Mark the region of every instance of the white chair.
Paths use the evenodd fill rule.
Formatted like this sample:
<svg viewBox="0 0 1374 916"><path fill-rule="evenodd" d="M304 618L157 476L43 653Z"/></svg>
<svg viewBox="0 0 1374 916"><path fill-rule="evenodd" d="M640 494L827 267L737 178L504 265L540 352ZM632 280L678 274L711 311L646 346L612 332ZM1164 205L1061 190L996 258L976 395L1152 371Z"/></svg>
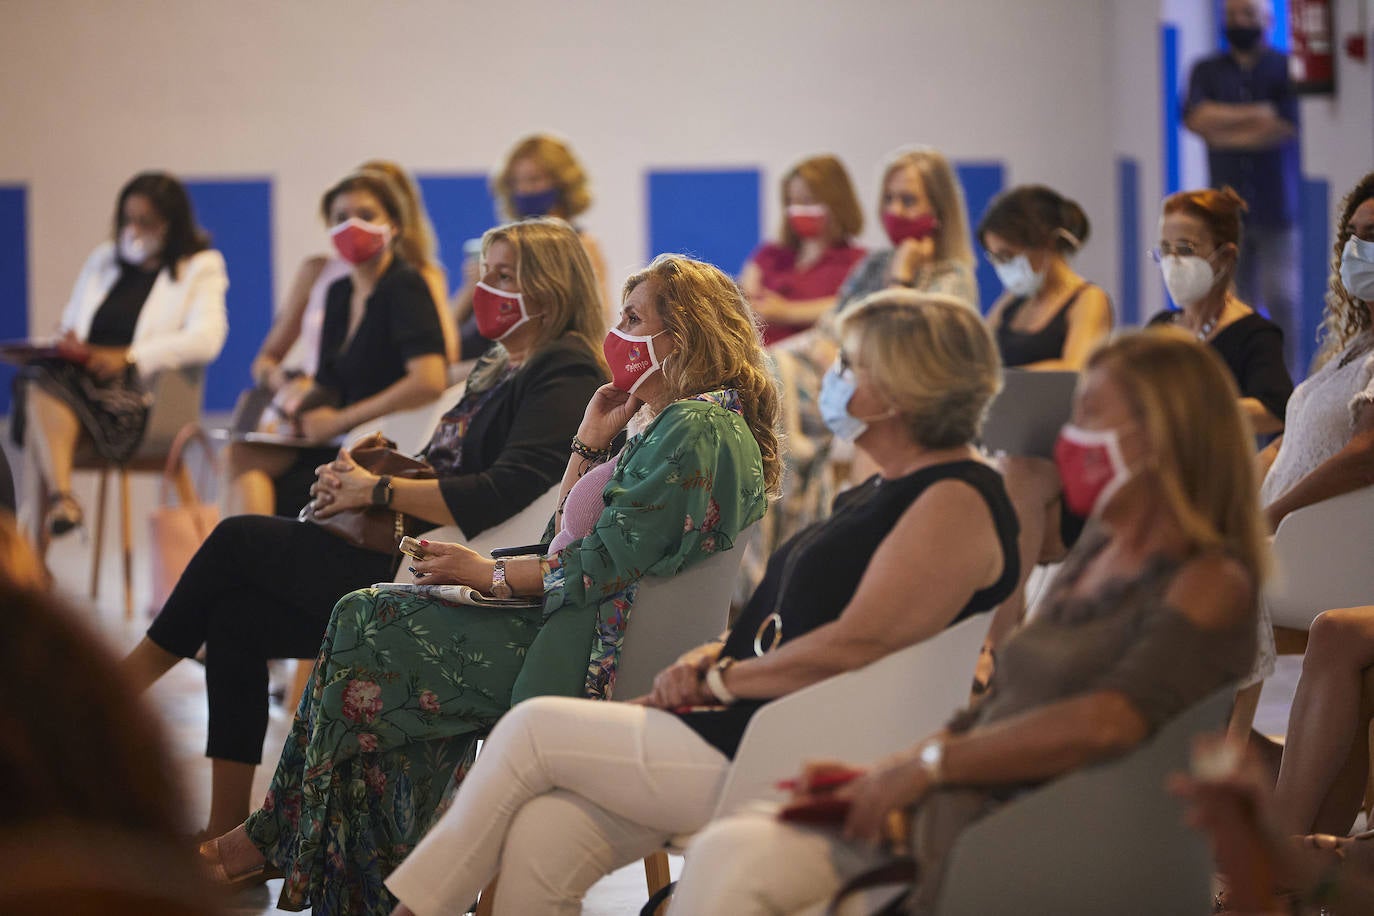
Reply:
<svg viewBox="0 0 1374 916"><path fill-rule="evenodd" d="M465 381L449 387L437 400L415 408L397 411L369 421L354 428L343 439L350 444L364 435L380 431L383 435L397 444L397 450L408 455L417 454L425 447L443 415L461 399L466 385Z"/></svg>
<svg viewBox="0 0 1374 916"><path fill-rule="evenodd" d="M1009 803L964 830L950 855L937 908L939 916L970 916L1013 911L1021 913L1110 913L1116 916L1198 913L1208 912L1213 865L1204 837L1183 825L1183 803L1169 795L1164 784L1169 773L1187 769L1193 736L1223 728L1232 705L1235 688L1222 689L1179 715L1142 746L1120 759L1076 771Z"/></svg>
<svg viewBox="0 0 1374 916"><path fill-rule="evenodd" d="M1292 512L1280 522L1272 543L1274 573L1261 594L1277 630L1299 631L1304 635L1317 615L1328 609L1374 604L1374 564L1369 561L1368 546L1374 539L1374 487L1366 487Z"/></svg>

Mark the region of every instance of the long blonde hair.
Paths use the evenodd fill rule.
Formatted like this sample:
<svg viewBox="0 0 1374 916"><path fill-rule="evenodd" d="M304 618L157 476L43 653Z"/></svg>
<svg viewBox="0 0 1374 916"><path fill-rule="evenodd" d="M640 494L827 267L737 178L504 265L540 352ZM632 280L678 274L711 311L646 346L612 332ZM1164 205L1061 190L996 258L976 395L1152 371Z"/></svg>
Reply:
<svg viewBox="0 0 1374 916"><path fill-rule="evenodd" d="M950 164L944 155L934 148L926 146L900 148L890 156L884 167L879 195L879 211L882 211L882 198L891 175L901 168L912 167L917 171L938 223L935 235L935 260L953 260L972 264L974 259L970 238L967 211L962 188Z"/></svg>
<svg viewBox="0 0 1374 916"><path fill-rule="evenodd" d="M539 320L540 332L531 347L533 353L555 340L571 335L588 350L609 377L602 349L606 328L601 289L580 238L570 225L561 219L542 217L510 223L488 230L482 237L482 254L484 259L493 242L506 241L515 251L517 281L531 315L543 315Z"/></svg>
<svg viewBox="0 0 1374 916"><path fill-rule="evenodd" d="M1319 333L1320 349L1314 365L1318 368L1333 356L1342 352L1352 340L1371 326L1370 305L1352 295L1342 284L1340 269L1344 248L1352 234L1350 223L1356 209L1374 196L1374 172L1369 172L1355 185L1342 201L1336 226L1323 322Z"/></svg>
<svg viewBox="0 0 1374 916"><path fill-rule="evenodd" d="M678 255L662 254L625 281L621 302L641 283L654 282L659 313L676 347L661 369L671 397L677 399L723 388L737 389L746 421L761 451L766 491L773 496L780 494L782 469L777 429L780 419L779 395L768 367L755 316L740 289L730 277L712 265Z"/></svg>
<svg viewBox="0 0 1374 916"><path fill-rule="evenodd" d="M404 199L405 217L408 223L403 227L403 239L398 247L404 259L417 270L427 267L441 268L438 260L436 236L419 188L407 171L393 161L373 158L359 166L359 171L377 171L387 176Z"/></svg>
<svg viewBox="0 0 1374 916"><path fill-rule="evenodd" d="M1242 563L1257 584L1263 579L1267 565L1266 534L1261 518L1253 453L1253 432L1238 407L1239 395L1232 375L1211 347L1201 344L1180 329L1164 327L1122 334L1092 353L1084 370L1103 369L1117 382L1139 415L1153 449L1160 491L1192 545L1200 548L1221 548Z"/></svg>
<svg viewBox="0 0 1374 916"><path fill-rule="evenodd" d="M592 202L588 176L566 141L547 133L532 135L521 140L509 151L492 181L492 190L506 219L511 220L520 218L512 206L512 170L515 163L522 159L532 159L550 175L558 192L558 205L554 215L570 220L587 210Z"/></svg>

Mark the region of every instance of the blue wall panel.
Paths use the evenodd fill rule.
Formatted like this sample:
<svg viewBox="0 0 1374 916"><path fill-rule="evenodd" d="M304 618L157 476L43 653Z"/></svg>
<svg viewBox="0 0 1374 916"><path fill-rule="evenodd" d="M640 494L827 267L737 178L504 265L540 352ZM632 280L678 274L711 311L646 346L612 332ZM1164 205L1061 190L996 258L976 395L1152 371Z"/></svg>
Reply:
<svg viewBox="0 0 1374 916"><path fill-rule="evenodd" d="M28 337L29 292L28 285L27 212L27 187L11 186L0 186L0 341ZM0 413L9 413L13 367L0 365Z"/></svg>
<svg viewBox="0 0 1374 916"><path fill-rule="evenodd" d="M761 238L760 188L761 178L759 169L733 170L652 170L647 174L648 236L647 259L661 253L682 253L713 264L732 276L737 275Z"/></svg>
<svg viewBox="0 0 1374 916"><path fill-rule="evenodd" d="M250 384L249 366L270 327L273 315L272 208L272 183L265 178L187 181L197 219L212 235L212 244L225 258L230 284L227 297L230 334L219 359L208 370L205 404L206 410L229 410L239 392Z"/></svg>
<svg viewBox="0 0 1374 916"><path fill-rule="evenodd" d="M1178 76L1179 60L1179 31L1177 26L1163 24L1160 31L1161 129L1163 149L1165 196L1181 189L1181 107L1182 99Z"/></svg>
<svg viewBox="0 0 1374 916"><path fill-rule="evenodd" d="M488 178L482 174L467 174L445 175L417 175L417 180L438 239L440 259L447 271L450 292L460 287L463 264L463 245L468 240L481 237L482 233L499 221L495 211L495 204L488 187Z"/></svg>
<svg viewBox="0 0 1374 916"><path fill-rule="evenodd" d="M1141 324L1145 317L1141 314L1140 273L1145 247L1140 238L1140 218L1139 163L1132 157L1120 157L1117 161L1116 175L1118 199L1118 217L1119 267L1117 312L1118 324Z"/></svg>
<svg viewBox="0 0 1374 916"><path fill-rule="evenodd" d="M1303 378L1316 350L1315 337L1320 325L1329 278L1331 250L1334 240L1330 235L1332 227L1332 208L1330 188L1328 181L1304 178L1300 186L1299 221L1301 236L1301 292L1298 303L1301 313L1299 348L1299 363L1295 372L1295 382Z"/></svg>
<svg viewBox="0 0 1374 916"><path fill-rule="evenodd" d="M1000 162L963 162L954 164L957 176L963 188L970 224L970 233L976 235L976 226L991 200L1004 189L1005 181L1005 166ZM975 236L970 239L975 249L976 272L979 289L981 310L986 313L994 301L1001 295L1002 287L991 264L979 249Z"/></svg>

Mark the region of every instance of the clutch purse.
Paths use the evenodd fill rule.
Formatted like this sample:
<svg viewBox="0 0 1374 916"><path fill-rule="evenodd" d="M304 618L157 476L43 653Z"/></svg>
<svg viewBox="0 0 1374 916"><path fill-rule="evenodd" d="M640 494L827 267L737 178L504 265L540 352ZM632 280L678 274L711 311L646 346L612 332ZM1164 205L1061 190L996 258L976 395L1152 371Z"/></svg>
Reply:
<svg viewBox="0 0 1374 916"><path fill-rule="evenodd" d="M370 551L387 554L396 554L401 537L433 527L430 523L411 518L388 507L372 506L348 509L326 517L317 516L313 500L304 506L298 516L299 520L318 525L353 545ZM396 444L377 432L361 439L347 452L354 462L370 473L404 479L433 479L438 476L428 463L397 451Z"/></svg>

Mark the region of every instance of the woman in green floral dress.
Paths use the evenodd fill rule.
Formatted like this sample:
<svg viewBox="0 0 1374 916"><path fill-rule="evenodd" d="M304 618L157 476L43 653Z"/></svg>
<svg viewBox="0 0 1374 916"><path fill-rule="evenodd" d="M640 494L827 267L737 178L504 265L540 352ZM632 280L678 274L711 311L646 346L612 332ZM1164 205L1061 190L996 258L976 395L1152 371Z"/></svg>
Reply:
<svg viewBox="0 0 1374 916"><path fill-rule="evenodd" d="M605 346L614 381L596 392L582 421L563 483L563 500L548 533L558 533L547 556L506 560L505 581L517 595L543 598L532 609L478 608L444 602L432 591L360 590L339 601L264 806L214 845L223 878L248 881L280 869L288 875L278 906L324 914L386 914L396 902L381 882L423 836L451 785L460 779L477 741L514 700L546 694L611 698L617 657L642 576L671 576L718 551L732 548L739 533L762 516L779 475L776 393L763 361L753 315L732 281L713 267L676 256L662 256L627 282L622 319ZM430 543L414 567L418 582L494 589L494 562L459 545ZM615 461L609 462L611 443L628 425L633 433Z"/></svg>

